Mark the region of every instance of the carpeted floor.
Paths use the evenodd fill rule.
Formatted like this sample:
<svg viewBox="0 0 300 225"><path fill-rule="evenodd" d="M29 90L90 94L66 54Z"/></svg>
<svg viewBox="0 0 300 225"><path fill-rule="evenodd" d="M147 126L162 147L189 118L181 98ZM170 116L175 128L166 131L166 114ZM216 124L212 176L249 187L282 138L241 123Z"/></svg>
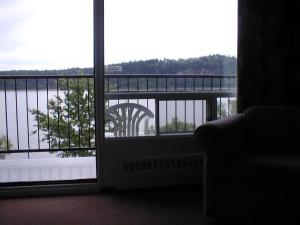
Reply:
<svg viewBox="0 0 300 225"><path fill-rule="evenodd" d="M125 191L103 191L97 195L64 196L9 199L0 199L0 224L3 225L215 225L214 221L210 221L202 216L202 193L199 187L179 187L173 188L162 188Z"/></svg>

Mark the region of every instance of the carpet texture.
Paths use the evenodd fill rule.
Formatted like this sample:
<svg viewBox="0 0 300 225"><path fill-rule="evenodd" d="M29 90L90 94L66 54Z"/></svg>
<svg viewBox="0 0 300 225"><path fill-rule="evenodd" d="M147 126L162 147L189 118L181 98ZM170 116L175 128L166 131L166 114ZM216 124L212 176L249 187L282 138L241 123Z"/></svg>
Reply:
<svg viewBox="0 0 300 225"><path fill-rule="evenodd" d="M95 195L65 196L5 199L0 199L0 224L3 225L214 225L217 224L204 218L202 214L202 192L199 187L179 187L175 188L147 189L142 190L120 191L103 191L99 194Z"/></svg>

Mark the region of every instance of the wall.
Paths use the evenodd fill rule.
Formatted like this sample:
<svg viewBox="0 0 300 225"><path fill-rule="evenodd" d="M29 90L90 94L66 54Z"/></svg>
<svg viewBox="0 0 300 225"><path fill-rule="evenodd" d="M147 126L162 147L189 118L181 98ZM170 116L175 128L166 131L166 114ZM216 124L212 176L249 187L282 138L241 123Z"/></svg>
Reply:
<svg viewBox="0 0 300 225"><path fill-rule="evenodd" d="M299 50L299 29L297 25L299 25L299 17L296 12L299 7L299 3L295 1L275 0L264 1L260 0L239 0L239 17L238 54L238 111L241 112L249 106L262 104L269 105L295 105L299 106L300 102L296 96L299 92L300 88L300 77L297 70L296 60Z"/></svg>
<svg viewBox="0 0 300 225"><path fill-rule="evenodd" d="M116 187L116 179L119 172L117 163L119 159L124 158L140 158L155 157L169 155L177 155L194 154L200 152L194 139L193 136L187 135L185 136L169 136L138 138L117 139L107 140L103 142L102 147L99 158L100 158L100 171L99 169L100 177L100 183L102 188L109 187ZM200 173L190 179L196 182L202 182L202 174ZM178 176L178 183L181 183L182 176Z"/></svg>

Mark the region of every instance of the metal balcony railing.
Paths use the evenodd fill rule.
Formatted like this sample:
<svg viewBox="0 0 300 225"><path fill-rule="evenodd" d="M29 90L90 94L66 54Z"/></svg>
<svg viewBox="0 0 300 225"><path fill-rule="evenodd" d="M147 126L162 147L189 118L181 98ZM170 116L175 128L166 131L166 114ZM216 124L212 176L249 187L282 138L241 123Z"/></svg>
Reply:
<svg viewBox="0 0 300 225"><path fill-rule="evenodd" d="M124 103L138 104L147 108L154 114L154 118L144 118L138 125L140 131L139 135L143 136L148 135L187 134L192 133L196 127L208 121L220 118L235 113L236 103L236 76L219 76L197 75L144 75L105 75L105 92L106 108L115 107L115 105L124 105ZM121 125L115 122L106 121L106 137L120 137L137 136L129 132L115 132L123 125L125 118L130 121L129 111L128 108L120 108L118 117Z"/></svg>
<svg viewBox="0 0 300 225"><path fill-rule="evenodd" d="M209 75L181 74L161 74L145 74L137 75L111 74L109 75L105 75L105 88L106 92L112 93L131 92L188 92L211 91L234 91L236 88L236 75L226 76Z"/></svg>
<svg viewBox="0 0 300 225"><path fill-rule="evenodd" d="M54 152L66 156L90 156L95 154L95 112L94 75L38 76L21 76L0 76L0 156L9 153ZM199 125L205 122L232 114L235 108L236 76L179 75L105 75L105 104L106 112L111 112L110 107L120 105L116 112L120 113L111 118L107 113L105 127L106 137L151 136L157 136L169 134L189 134ZM126 132L130 125L134 132ZM136 114L144 110L148 112L143 114ZM119 132L122 124L123 132Z"/></svg>
<svg viewBox="0 0 300 225"><path fill-rule="evenodd" d="M0 148L3 157L3 153L23 153L54 152L61 155L68 156L72 156L85 155L90 156L95 154L94 93L94 78L92 75L56 76L19 76L0 76Z"/></svg>

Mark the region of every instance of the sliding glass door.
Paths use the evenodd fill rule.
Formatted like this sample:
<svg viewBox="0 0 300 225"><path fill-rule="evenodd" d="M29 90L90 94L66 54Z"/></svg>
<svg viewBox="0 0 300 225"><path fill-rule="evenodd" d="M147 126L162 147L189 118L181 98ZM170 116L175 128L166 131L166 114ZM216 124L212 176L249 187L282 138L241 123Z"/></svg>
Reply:
<svg viewBox="0 0 300 225"><path fill-rule="evenodd" d="M96 160L95 109L93 23L93 0L44 0L15 0L13 1L0 1L0 27L1 31L0 64L0 185L16 185L33 184L32 182L54 183L64 181L80 182L95 181L97 177Z"/></svg>

